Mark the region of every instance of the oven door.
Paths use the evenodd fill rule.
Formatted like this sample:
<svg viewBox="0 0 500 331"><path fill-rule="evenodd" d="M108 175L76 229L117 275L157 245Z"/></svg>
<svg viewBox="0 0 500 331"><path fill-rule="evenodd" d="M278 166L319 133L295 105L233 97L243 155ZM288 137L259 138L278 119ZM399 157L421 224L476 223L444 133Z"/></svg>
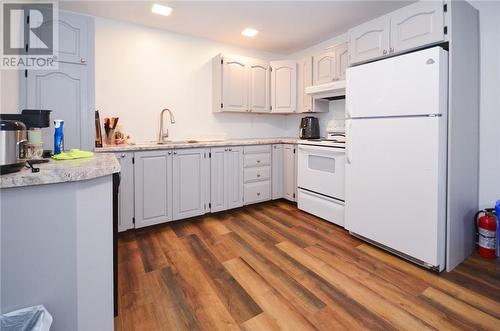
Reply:
<svg viewBox="0 0 500 331"><path fill-rule="evenodd" d="M345 149L340 148L316 146L304 145L299 145L298 150L298 187L307 190L328 196L340 200L344 201Z"/></svg>

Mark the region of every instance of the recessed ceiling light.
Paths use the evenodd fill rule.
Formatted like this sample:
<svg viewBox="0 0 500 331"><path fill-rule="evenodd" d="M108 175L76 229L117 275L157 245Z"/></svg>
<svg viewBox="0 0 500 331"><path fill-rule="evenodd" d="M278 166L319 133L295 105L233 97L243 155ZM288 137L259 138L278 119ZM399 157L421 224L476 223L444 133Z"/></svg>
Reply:
<svg viewBox="0 0 500 331"><path fill-rule="evenodd" d="M240 33L244 36L249 37L255 37L259 32L259 31L252 28L246 28Z"/></svg>
<svg viewBox="0 0 500 331"><path fill-rule="evenodd" d="M154 13L164 16L168 16L171 14L172 10L172 8L167 6L157 4L153 4L151 11Z"/></svg>

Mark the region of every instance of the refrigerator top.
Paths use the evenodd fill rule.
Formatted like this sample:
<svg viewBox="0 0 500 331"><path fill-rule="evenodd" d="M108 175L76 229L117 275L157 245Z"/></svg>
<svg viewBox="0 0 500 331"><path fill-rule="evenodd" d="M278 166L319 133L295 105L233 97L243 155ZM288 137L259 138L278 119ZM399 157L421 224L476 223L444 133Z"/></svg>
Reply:
<svg viewBox="0 0 500 331"><path fill-rule="evenodd" d="M447 112L448 86L448 52L440 47L435 47L382 60L346 69L346 112L347 118L400 117L405 117L435 115L446 116Z"/></svg>

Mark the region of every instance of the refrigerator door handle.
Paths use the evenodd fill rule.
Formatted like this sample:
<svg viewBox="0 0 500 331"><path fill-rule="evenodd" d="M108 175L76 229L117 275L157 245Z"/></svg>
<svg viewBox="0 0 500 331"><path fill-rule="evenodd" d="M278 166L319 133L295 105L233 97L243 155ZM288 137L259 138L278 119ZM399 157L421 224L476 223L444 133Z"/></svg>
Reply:
<svg viewBox="0 0 500 331"><path fill-rule="evenodd" d="M348 119L345 121L347 122L345 134L347 139L346 138L345 148L346 160L347 164L351 164L351 158L349 144L348 140L349 134L351 127L351 121L352 120Z"/></svg>

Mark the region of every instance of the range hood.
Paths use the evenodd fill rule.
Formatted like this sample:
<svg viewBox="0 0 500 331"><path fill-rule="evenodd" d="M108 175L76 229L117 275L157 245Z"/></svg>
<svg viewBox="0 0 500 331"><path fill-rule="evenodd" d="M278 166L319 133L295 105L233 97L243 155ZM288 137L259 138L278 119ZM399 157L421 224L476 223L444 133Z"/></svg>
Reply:
<svg viewBox="0 0 500 331"><path fill-rule="evenodd" d="M345 89L346 85L345 80L336 81L319 85L311 86L305 88L305 93L311 96L315 99L322 99L333 100L338 99L345 98Z"/></svg>

